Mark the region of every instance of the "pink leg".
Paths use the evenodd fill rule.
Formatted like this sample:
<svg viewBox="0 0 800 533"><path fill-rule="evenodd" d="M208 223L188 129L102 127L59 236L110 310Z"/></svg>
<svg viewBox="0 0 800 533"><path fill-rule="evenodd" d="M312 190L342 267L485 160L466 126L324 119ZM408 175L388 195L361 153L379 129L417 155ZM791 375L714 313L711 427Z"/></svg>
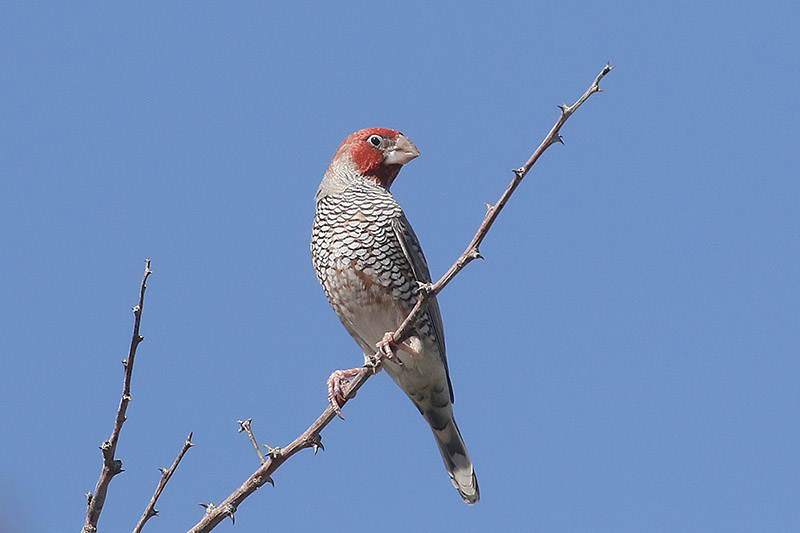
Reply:
<svg viewBox="0 0 800 533"><path fill-rule="evenodd" d="M349 379L355 377L362 368L353 368L344 370L337 370L332 373L327 380L328 400L339 418L345 420L341 412L341 407L345 401L344 385L349 383Z"/></svg>

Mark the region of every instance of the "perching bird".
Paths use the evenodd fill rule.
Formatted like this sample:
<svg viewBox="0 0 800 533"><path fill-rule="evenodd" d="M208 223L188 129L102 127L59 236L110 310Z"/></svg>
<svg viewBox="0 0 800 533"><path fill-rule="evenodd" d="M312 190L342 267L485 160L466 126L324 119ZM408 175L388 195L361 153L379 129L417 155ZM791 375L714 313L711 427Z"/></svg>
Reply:
<svg viewBox="0 0 800 533"><path fill-rule="evenodd" d="M479 500L479 491L474 469L454 418L452 407L453 395L446 359L442 320L437 302L433 299L415 326L411 336L402 343L397 343L386 333L396 331L416 302L421 283L430 283L431 278L420 244L402 210L388 190L402 166L420 155L413 143L398 131L384 128L367 128L348 136L339 146L316 193L316 214L313 225L311 245L312 260L318 279L341 322L363 351L368 365L378 346L389 360L381 365L413 402L430 425L451 480L465 502L471 505ZM329 398L337 410L342 399L341 386L344 380L354 376L358 369L335 371L329 382Z"/></svg>

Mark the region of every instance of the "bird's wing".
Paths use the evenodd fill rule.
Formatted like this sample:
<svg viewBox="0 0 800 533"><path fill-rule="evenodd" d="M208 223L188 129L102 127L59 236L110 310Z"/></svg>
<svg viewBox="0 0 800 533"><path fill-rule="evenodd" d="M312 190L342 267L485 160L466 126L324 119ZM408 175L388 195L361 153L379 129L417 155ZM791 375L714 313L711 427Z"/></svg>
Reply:
<svg viewBox="0 0 800 533"><path fill-rule="evenodd" d="M419 241L405 215L401 213L399 217L393 219L392 228L404 254L412 269L416 280L423 283L431 283L431 275ZM440 310L435 296L429 303L425 314L434 331L438 345L439 351L446 373L451 402L455 401L447 364L443 325Z"/></svg>

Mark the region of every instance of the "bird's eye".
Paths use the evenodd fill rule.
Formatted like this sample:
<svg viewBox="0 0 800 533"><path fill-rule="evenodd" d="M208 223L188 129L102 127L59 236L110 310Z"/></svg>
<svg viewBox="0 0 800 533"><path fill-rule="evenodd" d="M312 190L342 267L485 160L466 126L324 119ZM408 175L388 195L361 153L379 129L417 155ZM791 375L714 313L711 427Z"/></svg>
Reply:
<svg viewBox="0 0 800 533"><path fill-rule="evenodd" d="M374 135L371 135L367 138L367 142L371 144L372 146L376 148L380 146L383 139L378 135L372 134Z"/></svg>

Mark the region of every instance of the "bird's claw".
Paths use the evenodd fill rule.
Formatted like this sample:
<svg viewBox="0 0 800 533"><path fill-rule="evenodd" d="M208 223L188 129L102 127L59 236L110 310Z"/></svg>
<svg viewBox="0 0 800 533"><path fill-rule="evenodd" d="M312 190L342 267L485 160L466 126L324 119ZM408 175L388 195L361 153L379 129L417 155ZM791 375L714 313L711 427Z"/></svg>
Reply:
<svg viewBox="0 0 800 533"><path fill-rule="evenodd" d="M330 375L327 381L327 394L329 403L333 408L337 416L343 420L345 420L341 412L341 408L346 400L344 388L345 384L349 383L349 379L355 377L359 372L360 368L355 368L344 370L336 370Z"/></svg>
<svg viewBox="0 0 800 533"><path fill-rule="evenodd" d="M376 348L378 349L378 359L385 359L400 366L404 365L397 356L396 351L400 346L396 343L394 333L392 332L385 332L383 339L376 344Z"/></svg>
<svg viewBox="0 0 800 533"><path fill-rule="evenodd" d="M384 359L403 367L403 363L397 355L397 351L401 350L409 354L413 357L418 357L420 354L405 342L397 343L393 332L387 332L381 341L376 344L379 359Z"/></svg>

